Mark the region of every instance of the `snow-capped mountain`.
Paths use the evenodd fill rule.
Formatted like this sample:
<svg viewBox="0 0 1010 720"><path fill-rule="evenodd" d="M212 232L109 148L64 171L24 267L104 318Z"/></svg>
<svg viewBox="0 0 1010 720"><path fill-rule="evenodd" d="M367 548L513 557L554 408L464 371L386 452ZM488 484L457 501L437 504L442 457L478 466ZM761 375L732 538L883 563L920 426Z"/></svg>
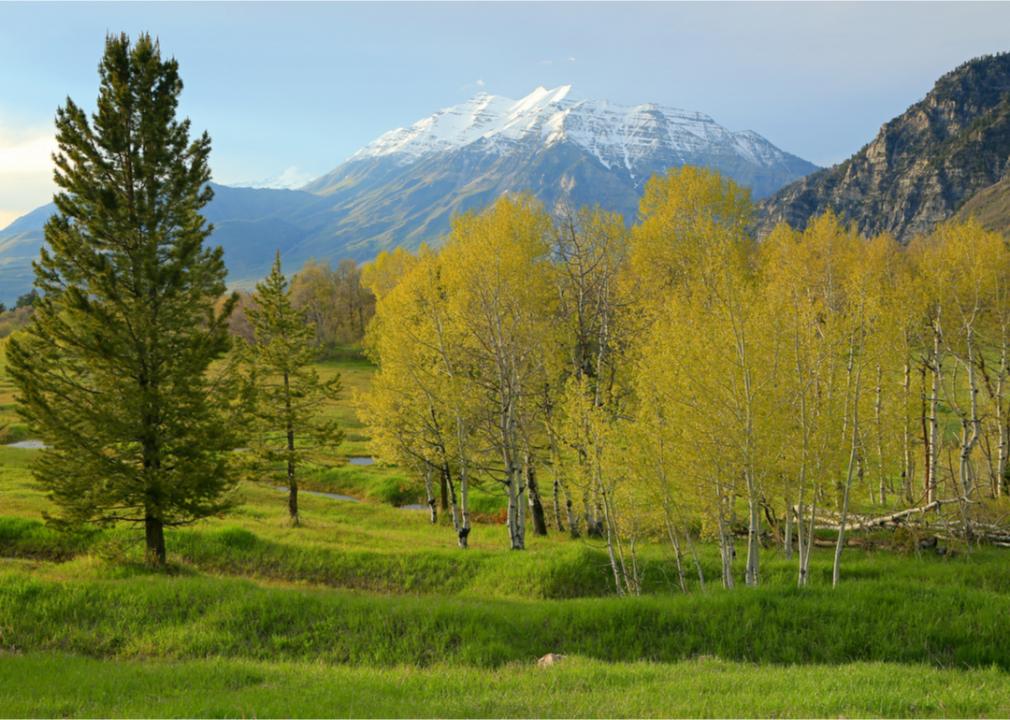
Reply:
<svg viewBox="0 0 1010 720"><path fill-rule="evenodd" d="M749 188L758 199L817 169L815 165L781 150L756 133L728 131L707 115L651 104L624 107L606 101L574 99L569 85L549 90L541 87L518 101L484 93L407 126L385 133L358 151L331 172L304 186L301 190L323 197L321 202L334 221L297 248L298 257L334 257L339 253L366 260L382 248L431 241L447 231L452 214L485 206L503 193L531 192L548 207L594 205L623 213L630 223L635 217L644 185L651 176L687 164L711 167Z"/></svg>
<svg viewBox="0 0 1010 720"><path fill-rule="evenodd" d="M781 150L756 133L728 131L707 115L653 104L622 106L602 100L576 100L569 85L550 90L540 87L519 101L484 93L404 127L384 133L327 174L295 190L215 186L215 198L205 211L215 228L212 240L223 247L232 282L245 282L268 273L275 249L281 250L286 269L294 272L309 258L334 261L347 257L364 262L388 247L435 242L447 231L452 214L485 206L504 193L530 192L548 207L594 205L622 213L633 222L645 182L653 175L684 164L712 167L749 188L760 198L817 169L814 165ZM42 242L42 226L50 211L42 208L0 231L0 301L9 302L30 287L31 264ZM296 173L254 185L287 186Z"/></svg>
<svg viewBox="0 0 1010 720"><path fill-rule="evenodd" d="M541 144L545 149L567 140L588 151L608 170L622 169L634 178L638 169L651 169L658 154L678 159L682 165L704 154L736 155L743 161L770 168L797 160L752 131L732 132L719 125L709 115L655 104L624 106L601 100L577 100L572 98L570 84L550 90L541 86L519 101L482 92L466 102L440 111L406 128L399 128L386 133L351 156L349 162L389 156L405 165L422 158L480 143L481 151L500 154L514 152L516 145L528 141Z"/></svg>

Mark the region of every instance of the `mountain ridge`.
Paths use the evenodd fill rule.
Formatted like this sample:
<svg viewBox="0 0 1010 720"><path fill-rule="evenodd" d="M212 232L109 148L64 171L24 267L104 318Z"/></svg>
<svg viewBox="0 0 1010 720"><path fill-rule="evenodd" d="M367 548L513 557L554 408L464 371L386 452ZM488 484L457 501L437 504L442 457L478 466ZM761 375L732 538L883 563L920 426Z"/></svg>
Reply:
<svg viewBox="0 0 1010 720"><path fill-rule="evenodd" d="M778 222L786 222L801 230L809 219L830 209L868 235L889 232L906 243L914 235L930 231L936 224L955 215L973 196L1003 179L1010 165L1010 53L976 57L942 76L925 97L882 126L876 137L843 163L813 173L785 187L759 205L758 235L766 235Z"/></svg>
<svg viewBox="0 0 1010 720"><path fill-rule="evenodd" d="M817 168L812 164L778 148L754 131L729 131L706 114L649 103L625 106L602 100L582 100L572 97L570 85L551 89L540 87L518 100L482 93L407 125L382 134L324 175L297 189L238 187L214 184L215 197L204 212L215 229L210 241L223 246L230 282L243 285L268 273L275 251L280 249L286 268L295 271L310 259L329 261L346 258L365 262L383 250L400 245L415 249L421 242L435 242L448 231L452 215L485 206L504 193L532 192L549 210L564 205L598 205L634 220L646 179L686 163L715 169L762 196ZM0 300L8 302L31 287L31 264L43 242L42 227L53 207L44 205L0 231Z"/></svg>

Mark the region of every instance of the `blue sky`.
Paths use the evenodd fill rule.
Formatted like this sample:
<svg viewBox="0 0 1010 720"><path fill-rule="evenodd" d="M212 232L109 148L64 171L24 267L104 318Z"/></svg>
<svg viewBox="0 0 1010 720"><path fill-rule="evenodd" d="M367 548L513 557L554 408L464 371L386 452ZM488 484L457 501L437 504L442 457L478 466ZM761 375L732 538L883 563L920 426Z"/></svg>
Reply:
<svg viewBox="0 0 1010 720"><path fill-rule="evenodd" d="M215 140L212 163L217 181L235 183L289 175L310 177L328 171L376 135L484 91L518 98L540 85L572 84L574 97L605 98L622 103L656 102L706 112L730 130L754 129L782 148L822 165L842 160L872 137L881 124L924 95L938 76L975 55L1010 49L1010 4L998 3L462 3L13 3L0 1L0 226L47 200L52 191L48 158L53 112L67 95L90 108L97 91L96 69L106 32L152 32L160 37L163 52L179 59L184 82L183 111Z"/></svg>

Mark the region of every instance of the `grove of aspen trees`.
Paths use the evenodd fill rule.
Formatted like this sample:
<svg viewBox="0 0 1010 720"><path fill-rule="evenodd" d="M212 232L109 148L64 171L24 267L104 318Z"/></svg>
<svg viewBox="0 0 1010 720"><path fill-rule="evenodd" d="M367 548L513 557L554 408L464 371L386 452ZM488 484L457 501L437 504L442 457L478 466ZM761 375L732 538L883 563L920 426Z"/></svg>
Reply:
<svg viewBox="0 0 1010 720"><path fill-rule="evenodd" d="M508 501L506 543L521 551L527 533L564 532L605 542L617 594L636 595L642 582L635 548L648 539L671 544L682 588L689 573L704 582L760 584L762 553L776 551L795 561L797 584L806 584L812 546L834 546L833 582L840 582L844 548L886 532L889 542L922 546L939 538L950 547L1010 541L1002 522L1007 514L1007 459L1010 436L1010 252L1004 239L973 222L945 225L903 247L890 236L862 237L832 213L819 216L801 231L782 225L758 240L751 229L753 207L746 190L710 171L685 166L649 182L634 223L595 208L550 212L528 197L505 197L486 210L457 217L442 248L386 252L364 269L362 281L378 299L366 337L367 350L379 367L371 388L358 402L383 458L403 465L425 486L434 522L439 491L445 492L459 547L466 548L471 525L469 494L473 485L500 486ZM696 548L703 541L717 542L722 560L721 579L705 578Z"/></svg>

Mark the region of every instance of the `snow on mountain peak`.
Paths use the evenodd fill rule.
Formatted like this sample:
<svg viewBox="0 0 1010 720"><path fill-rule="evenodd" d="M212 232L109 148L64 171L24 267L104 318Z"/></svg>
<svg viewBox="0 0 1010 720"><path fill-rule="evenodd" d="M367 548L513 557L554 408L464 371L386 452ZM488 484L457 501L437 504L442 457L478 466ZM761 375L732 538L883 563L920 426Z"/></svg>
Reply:
<svg viewBox="0 0 1010 720"><path fill-rule="evenodd" d="M458 149L480 142L486 151L500 153L520 142L539 142L548 147L562 141L572 142L589 151L607 168L622 167L634 176L636 166L659 154L684 162L699 154L714 152L742 157L759 165L770 165L782 160L787 155L753 131L732 132L719 125L709 115L650 103L632 106L622 106L603 100L578 100L571 97L571 84L551 89L540 86L518 101L482 92L460 104L443 109L407 127L387 132L351 156L351 161L390 156L405 165L428 155Z"/></svg>

